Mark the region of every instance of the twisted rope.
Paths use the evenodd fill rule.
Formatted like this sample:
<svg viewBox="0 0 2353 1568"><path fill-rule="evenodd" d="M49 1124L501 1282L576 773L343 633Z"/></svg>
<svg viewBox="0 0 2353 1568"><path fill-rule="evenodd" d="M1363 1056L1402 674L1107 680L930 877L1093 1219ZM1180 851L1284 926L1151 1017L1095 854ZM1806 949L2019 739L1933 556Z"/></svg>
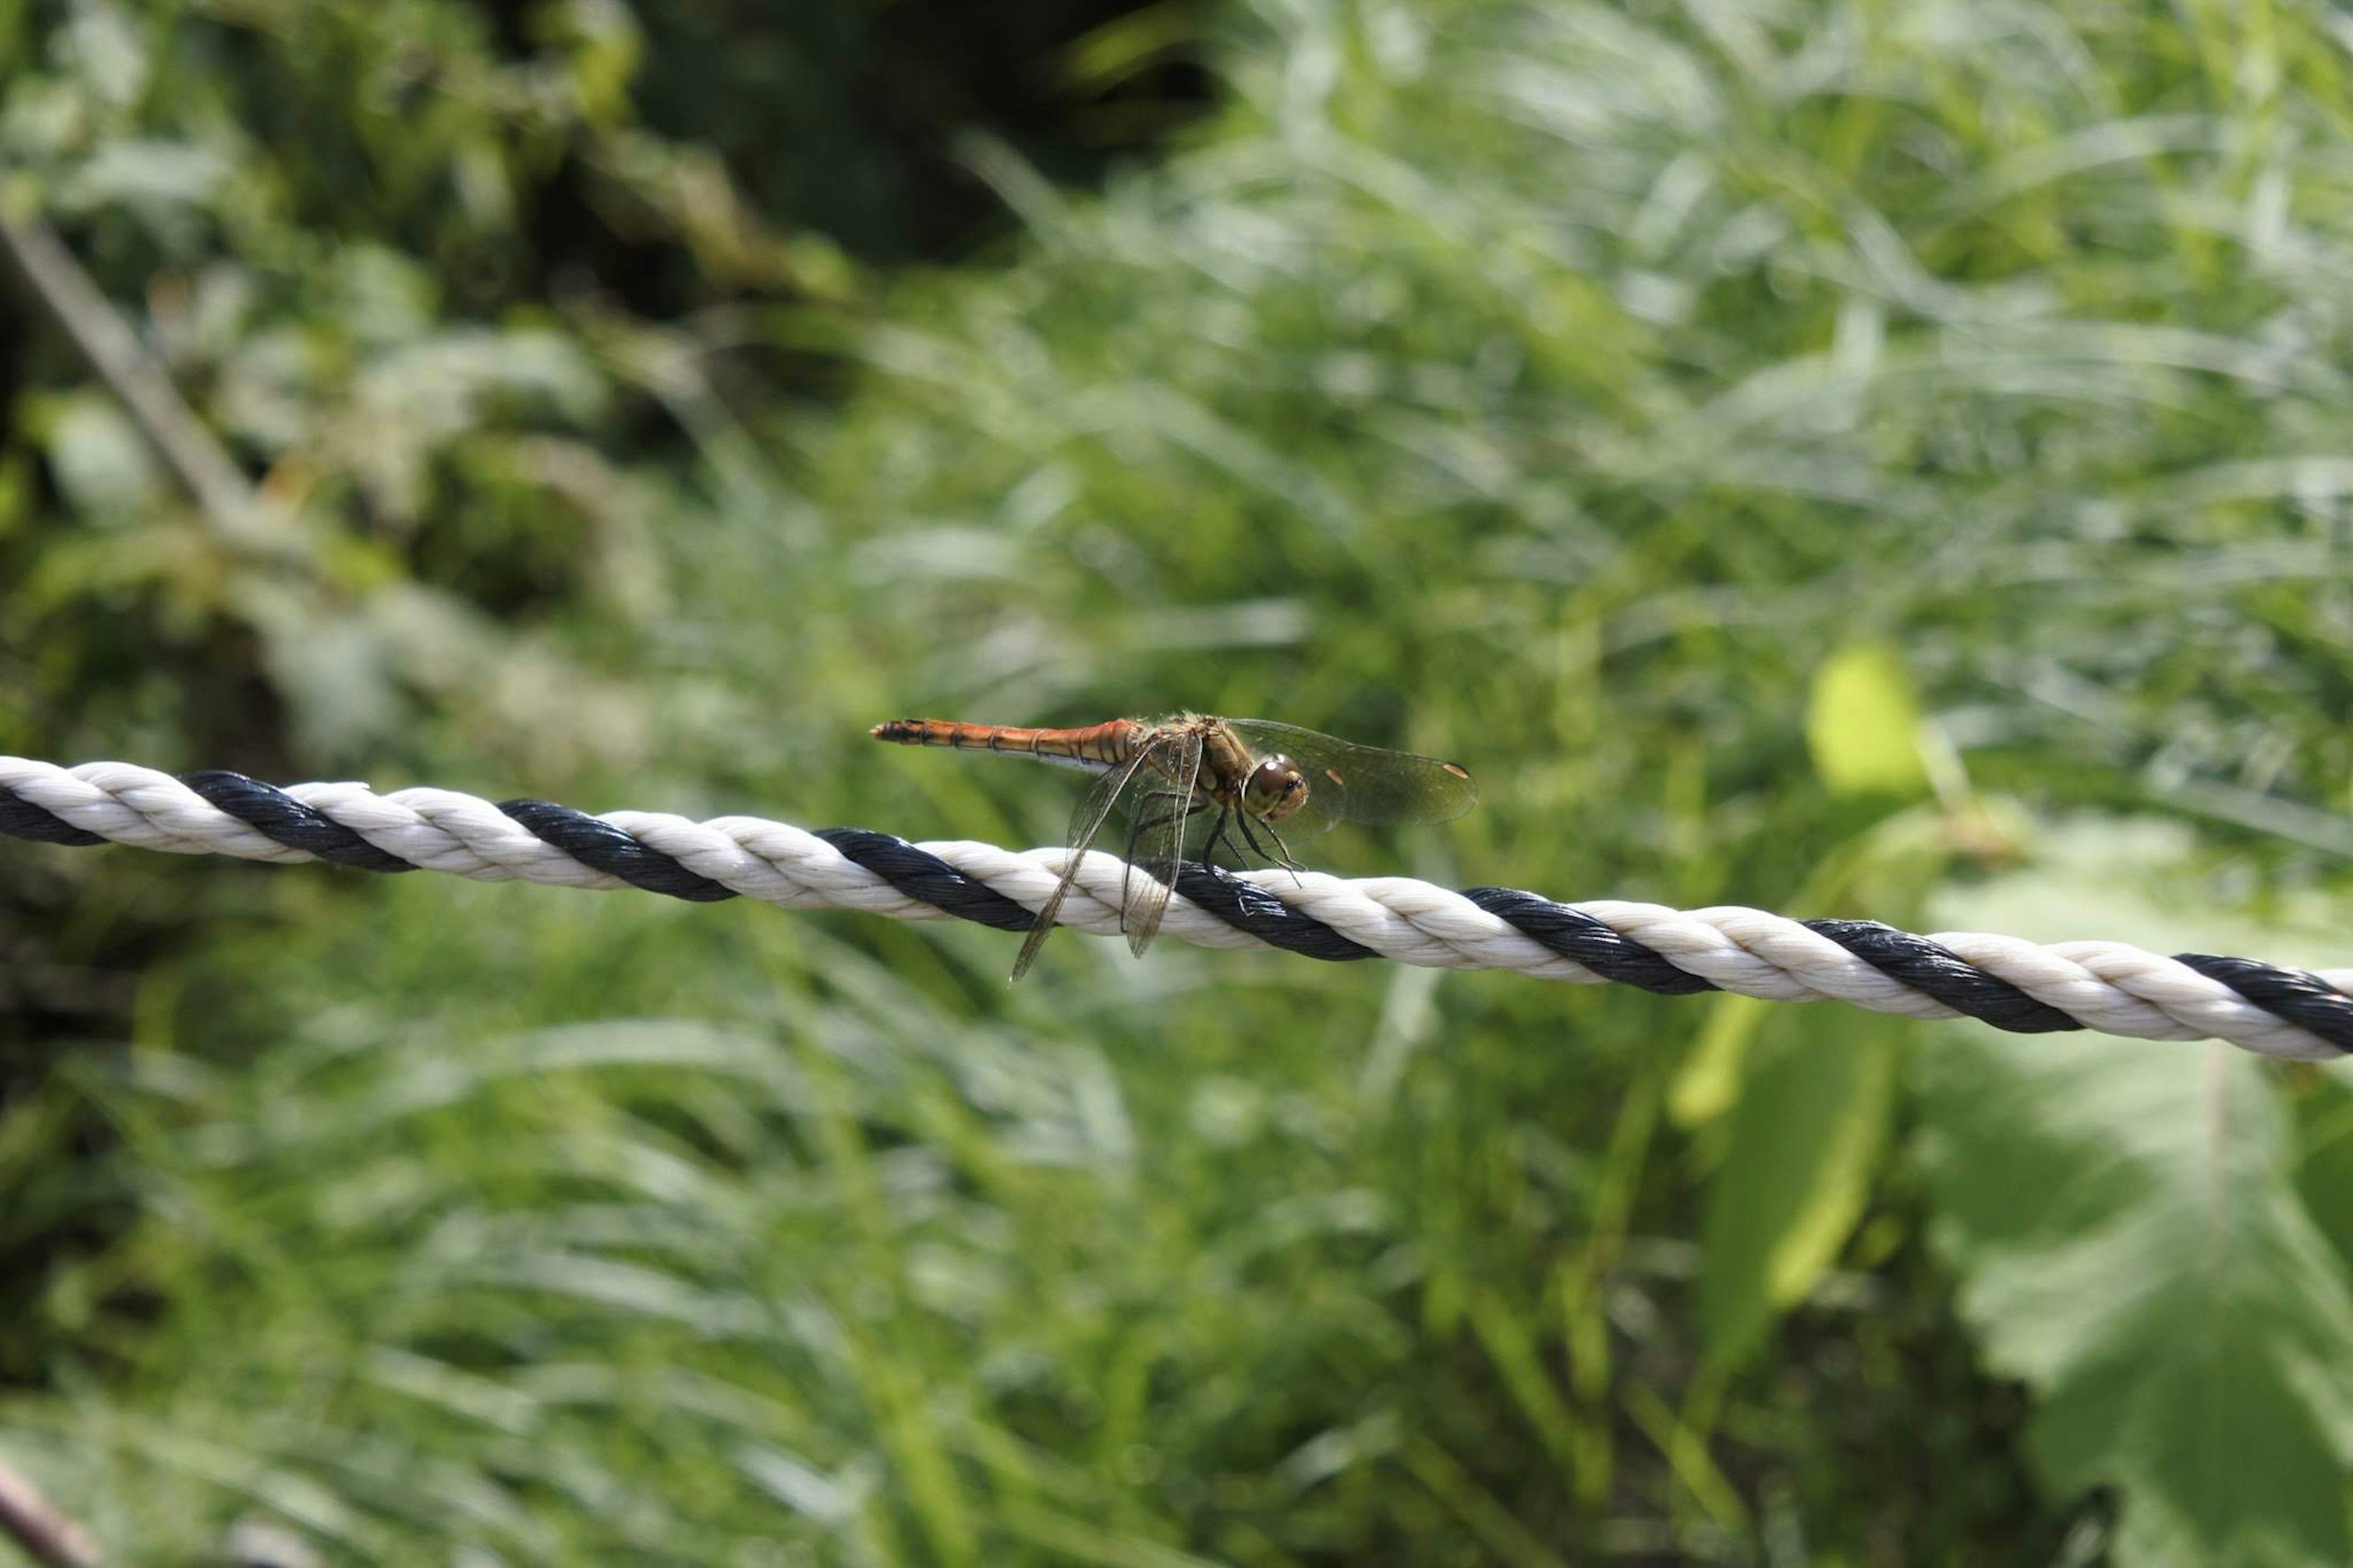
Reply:
<svg viewBox="0 0 2353 1568"><path fill-rule="evenodd" d="M2319 1061L2353 1054L2353 970L2310 972L2202 952L2163 957L2123 943L2091 941L2044 945L2000 935L1948 931L1924 938L1868 920L1791 920L1736 905L1689 910L1612 900L1565 904L1503 887L1452 890L1406 878L1344 879L1319 873L1236 873L1188 864L1179 875L1162 931L1182 940L1227 949L1268 946L1332 962L1382 957L1422 966L1501 970L1579 983L1619 982L1666 995L1717 989L1772 1001L1831 1000L1919 1019L1969 1016L2016 1033L2083 1029L2156 1040L2217 1038L2268 1056ZM428 868L487 881L520 880L581 889L638 888L698 902L745 896L789 909L848 909L904 920L965 919L1008 931L1027 930L1069 862L1063 847L1015 852L969 840L920 843L856 827L813 832L756 817L729 816L701 822L654 812L586 814L541 800L498 803L427 787L380 795L355 782L271 786L234 773L207 771L177 777L116 762L71 767L0 755L0 834L56 844L118 843L175 853L219 854L286 865L313 859L384 873ZM1088 853L1060 922L1098 935L1118 934L1125 865L1114 856Z"/></svg>

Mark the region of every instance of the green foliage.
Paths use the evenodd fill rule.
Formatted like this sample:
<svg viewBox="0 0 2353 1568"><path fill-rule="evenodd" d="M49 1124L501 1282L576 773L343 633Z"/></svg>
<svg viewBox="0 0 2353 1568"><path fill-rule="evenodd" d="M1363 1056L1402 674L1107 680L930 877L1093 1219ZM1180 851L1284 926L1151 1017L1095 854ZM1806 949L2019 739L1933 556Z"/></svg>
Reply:
<svg viewBox="0 0 2353 1568"><path fill-rule="evenodd" d="M2116 1550L2121 1561L2298 1565L2342 1563L2348 1549L2342 1480L2353 1464L2353 1279L2296 1200L2285 1169L2293 1148L2277 1087L2255 1062L2220 1047L2160 1054L2104 1041L2024 1041L1970 1027L1949 1048L1925 1056L1926 1160L1967 1316L1996 1372L2023 1379L2038 1396L2032 1450L2054 1490L2115 1486L2121 1504Z"/></svg>
<svg viewBox="0 0 2353 1568"><path fill-rule="evenodd" d="M1157 162L1075 193L995 140L965 148L1018 228L983 265L871 275L748 216L762 122L681 125L702 12L551 5L517 28L459 5L138 6L6 12L0 131L35 194L308 542L292 564L231 558L148 479L53 334L8 327L26 382L0 485L0 744L208 764L249 727L290 772L1018 843L1054 838L1071 801L1060 774L873 747L865 726L898 714L1072 721L1181 707L1272 717L1467 760L1484 798L1460 824L1315 846L1332 869L1898 920L1973 888L1972 924L2337 963L2344 920L2353 600L2346 591L2348 91L2326 18L2295 9L1239 2L1200 13L1227 100ZM2343 1092L2185 1046L1987 1045L1967 1027L1185 949L1060 942L1008 993L1006 938L982 930L213 865L13 846L5 860L71 882L37 1010L122 942L120 909L206 918L0 1118L0 1241L37 1260L2 1280L0 1435L128 1561L208 1554L248 1512L321 1538L339 1561L1530 1563L1626 1557L1839 1562L2315 1560L2343 1528ZM2116 834L2087 855L2020 831L2087 805L2170 816L2172 841ZM1169 11L1056 61L1113 76L1191 25ZM2161 858L2173 932L2100 892ZM712 102L756 102L749 44Z"/></svg>
<svg viewBox="0 0 2353 1568"><path fill-rule="evenodd" d="M359 7L267 3L178 6L80 0L0 13L0 199L61 229L103 290L121 302L229 458L258 474L264 550L219 516L199 519L158 478L132 429L31 309L5 331L26 360L12 423L43 464L56 510L41 536L0 537L0 574L11 581L11 645L58 649L53 664L20 672L31 711L13 718L50 750L113 742L146 712L176 710L181 722L140 731L154 761L269 763L289 751L337 767L399 753L423 763L420 715L456 709L466 731L518 733L543 763L626 759L628 727L555 718L622 700L600 684L588 650L533 635L548 626L637 620L649 606L615 578L645 547L621 464L671 445L652 420L699 384L673 366L662 388L613 350L633 294L673 311L728 300L837 295L851 284L837 252L770 236L708 158L649 132L628 95L642 41L626 7L588 3L540 7L526 47L483 8L440 0ZM609 251L623 237L704 282L650 292ZM465 678L467 664L525 665L538 673L524 691ZM251 714L252 685L283 705L283 728ZM579 234L570 210L594 200L607 209Z"/></svg>
<svg viewBox="0 0 2353 1568"><path fill-rule="evenodd" d="M2349 1546L2341 1483L2353 1466L2353 1273L2323 1226L2341 1200L2316 1189L2308 1200L2293 1179L2300 1145L2325 1159L2328 1139L2302 1137L2278 1079L2245 1055L2217 1046L2156 1052L2111 1040L2023 1040L1972 1026L1920 1059L1923 1120L1920 1155L1939 1214L1939 1247L1961 1279L1960 1305L1998 1372L2024 1379L2040 1401L2031 1435L2038 1463L2057 1490L2115 1486L2122 1502L2116 1551L2122 1561L2313 1565L2344 1561ZM1976 929L2015 918L2028 934L2057 935L2052 887L2099 871L2106 886L2067 915L2169 952L2211 939L2158 894L2189 876L2179 835L2155 825L2078 827L2052 838L2037 870L1940 900L1939 918ZM2285 954L2311 939L2286 923L2243 936ZM2346 1077L2337 1070L2303 1094L2317 1110L2341 1101ZM2308 930L2342 931L2343 912Z"/></svg>

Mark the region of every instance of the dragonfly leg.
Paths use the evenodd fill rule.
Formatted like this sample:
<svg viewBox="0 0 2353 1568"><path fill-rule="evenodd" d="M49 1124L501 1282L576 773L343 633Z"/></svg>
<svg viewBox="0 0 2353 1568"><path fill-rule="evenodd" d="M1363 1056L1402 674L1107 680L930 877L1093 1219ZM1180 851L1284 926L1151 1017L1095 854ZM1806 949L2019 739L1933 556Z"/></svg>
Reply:
<svg viewBox="0 0 2353 1568"><path fill-rule="evenodd" d="M1129 857L1132 860L1134 845L1143 833L1156 826L1165 826L1168 820L1167 810L1155 812L1147 805L1138 811L1131 827L1127 841ZM1179 798L1177 791L1155 791L1142 797L1143 802L1173 802ZM1206 808L1211 802L1205 797L1195 800L1182 815L1188 819Z"/></svg>
<svg viewBox="0 0 2353 1568"><path fill-rule="evenodd" d="M1257 854L1262 859L1271 859L1259 841L1253 829L1250 817L1245 813L1239 817L1239 825L1250 852Z"/></svg>
<svg viewBox="0 0 2353 1568"><path fill-rule="evenodd" d="M1276 851L1271 854L1258 842L1250 818L1244 813L1240 818L1243 834L1250 847L1263 858L1296 875L1303 868L1290 856L1287 847L1271 823L1261 821L1258 826L1263 827L1276 846Z"/></svg>
<svg viewBox="0 0 2353 1568"><path fill-rule="evenodd" d="M1219 814L1204 841L1201 861L1205 868L1216 869L1214 856L1221 838L1236 860L1238 868L1245 864L1242 851L1230 838L1229 826L1233 815L1229 807L1220 806Z"/></svg>
<svg viewBox="0 0 2353 1568"><path fill-rule="evenodd" d="M1277 848L1279 862L1284 868L1292 873L1296 880L1298 873L1304 868L1303 864L1296 860L1291 854L1286 844L1271 823L1268 823L1267 827L1270 837L1273 839Z"/></svg>

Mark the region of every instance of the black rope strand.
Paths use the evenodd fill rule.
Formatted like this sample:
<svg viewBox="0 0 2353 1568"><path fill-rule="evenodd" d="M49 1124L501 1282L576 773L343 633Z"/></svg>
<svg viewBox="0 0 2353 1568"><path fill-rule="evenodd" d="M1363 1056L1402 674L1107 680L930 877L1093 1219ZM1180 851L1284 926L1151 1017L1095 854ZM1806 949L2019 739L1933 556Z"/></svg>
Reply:
<svg viewBox="0 0 2353 1568"><path fill-rule="evenodd" d="M1573 961L1611 981L1626 984L1660 994L1688 994L1718 989L1711 981L1683 970L1657 952L1587 914L1530 892L1497 887L1466 889L1463 896L1481 909L1502 919L1550 951Z"/></svg>
<svg viewBox="0 0 2353 1568"><path fill-rule="evenodd" d="M337 866L389 873L415 870L415 865L377 847L347 827L276 787L228 770L206 770L180 775L180 781L212 805L261 833L274 842L303 851Z"/></svg>
<svg viewBox="0 0 2353 1568"><path fill-rule="evenodd" d="M1891 977L1962 1014L2011 1032L2056 1032L2085 1026L1927 939L1869 920L1810 920L1800 922ZM1688 994L1718 989L1641 942L1575 909L1525 891L1482 886L1462 895L1546 948L1613 981L1662 994ZM499 808L539 838L584 863L642 889L692 901L719 901L740 895L599 818L545 801L503 802ZM206 770L181 779L207 802L273 840L342 866L390 873L416 868L282 791L239 773ZM1005 931L1027 931L1034 917L1022 906L903 839L862 828L834 828L816 836L908 897L953 915ZM1186 864L1175 889L1229 925L1281 950L1343 963L1378 955L1335 929L1286 906L1270 891L1214 867ZM2308 972L2237 957L2184 952L2176 961L2224 984L2253 1005L2353 1056L2353 1000ZM0 788L0 836L82 847L107 842L6 788Z"/></svg>
<svg viewBox="0 0 2353 1568"><path fill-rule="evenodd" d="M73 826L70 823L16 794L13 789L0 788L0 834L33 841L72 846L91 846L109 842L100 835Z"/></svg>
<svg viewBox="0 0 2353 1568"><path fill-rule="evenodd" d="M1947 949L1926 938L1873 921L1811 919L1800 922L1884 973L1963 1014L2010 1032L2037 1033L2075 1030L2084 1026L2070 1015L2037 1000L2012 984L1973 965Z"/></svg>
<svg viewBox="0 0 2353 1568"><path fill-rule="evenodd" d="M2347 996L2310 972L2244 958L2192 952L2173 955L2175 961L2221 983L2275 1016L2305 1028L2353 1055L2353 997Z"/></svg>
<svg viewBox="0 0 2353 1568"><path fill-rule="evenodd" d="M1003 930L1027 931L1036 919L1030 910L904 839L867 829L832 828L817 834L846 857L910 897L950 913ZM1263 889L1217 868L1188 862L1179 871L1175 889L1236 929L1285 951L1328 961L1352 961L1378 955L1319 921L1293 910Z"/></svg>
<svg viewBox="0 0 2353 1568"><path fill-rule="evenodd" d="M1188 861L1180 866L1174 889L1230 926L1282 950L1328 962L1352 962L1379 955L1315 919L1291 909L1267 889L1219 868Z"/></svg>
<svg viewBox="0 0 2353 1568"><path fill-rule="evenodd" d="M649 846L617 826L578 810L545 801L520 799L498 803L498 809L542 840L584 864L644 889L698 903L722 901L740 896L734 890L689 869L673 858Z"/></svg>
<svg viewBox="0 0 2353 1568"><path fill-rule="evenodd" d="M861 828L831 828L818 831L816 836L905 895L955 916L1005 931L1029 931L1036 917L1016 901L961 872L944 860L895 836Z"/></svg>

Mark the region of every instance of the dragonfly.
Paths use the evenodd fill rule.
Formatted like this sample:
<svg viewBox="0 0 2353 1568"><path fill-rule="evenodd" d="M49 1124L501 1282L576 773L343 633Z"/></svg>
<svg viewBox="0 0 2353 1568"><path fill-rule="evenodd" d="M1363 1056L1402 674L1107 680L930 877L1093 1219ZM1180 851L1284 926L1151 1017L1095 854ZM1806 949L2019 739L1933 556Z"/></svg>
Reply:
<svg viewBox="0 0 2353 1568"><path fill-rule="evenodd" d="M1309 837L1344 821L1370 826L1430 824L1458 818L1477 802L1476 785L1459 763L1353 743L1306 729L1267 721L1182 713L1157 721L1122 718L1079 728L1030 728L922 719L895 720L873 727L871 735L886 742L987 752L1086 770L1099 775L1072 812L1068 866L1032 926L1010 974L1017 982L1031 965L1075 880L1082 859L1117 811L1128 819L1121 927L1139 956L1157 932L1183 858L1185 833L1195 817L1211 815L1200 862L1210 867L1220 844L1242 865L1247 852L1294 872L1303 868L1290 852L1289 839Z"/></svg>

